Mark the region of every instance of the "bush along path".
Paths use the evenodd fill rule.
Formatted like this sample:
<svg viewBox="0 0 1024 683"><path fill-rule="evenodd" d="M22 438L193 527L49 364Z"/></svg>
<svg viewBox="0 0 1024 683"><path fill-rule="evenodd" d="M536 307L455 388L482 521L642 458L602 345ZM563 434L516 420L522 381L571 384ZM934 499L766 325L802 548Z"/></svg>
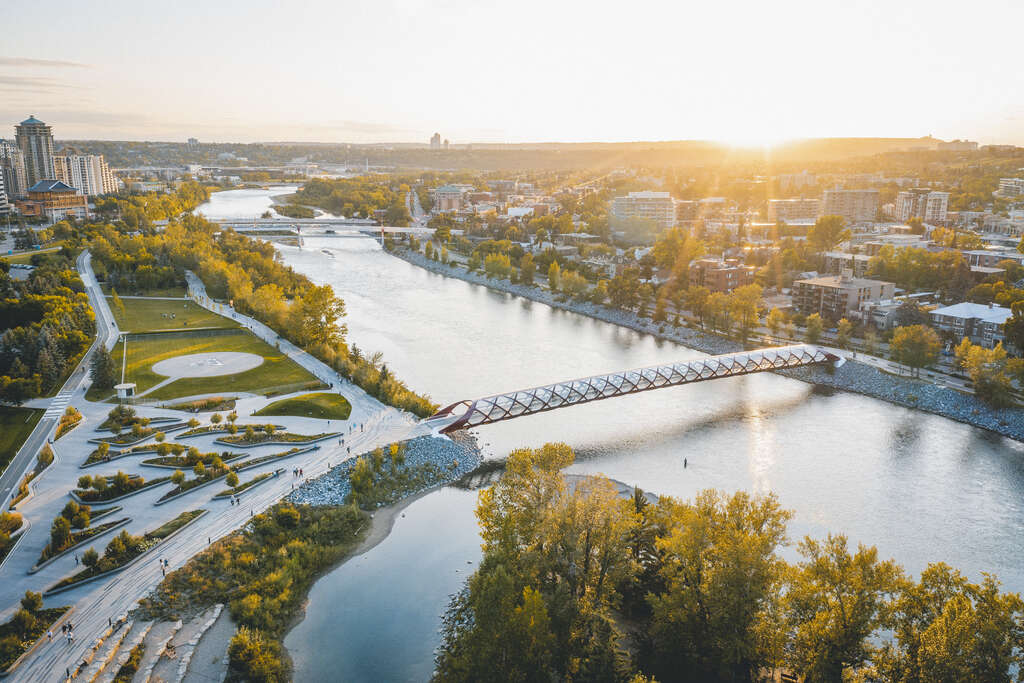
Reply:
<svg viewBox="0 0 1024 683"><path fill-rule="evenodd" d="M109 542L102 557L93 548L83 553L82 562L88 568L58 582L45 591L44 595L49 596L124 569L132 564L145 554L183 529L207 511L201 509L183 512L175 518L154 530L140 536L133 536L125 530Z"/></svg>

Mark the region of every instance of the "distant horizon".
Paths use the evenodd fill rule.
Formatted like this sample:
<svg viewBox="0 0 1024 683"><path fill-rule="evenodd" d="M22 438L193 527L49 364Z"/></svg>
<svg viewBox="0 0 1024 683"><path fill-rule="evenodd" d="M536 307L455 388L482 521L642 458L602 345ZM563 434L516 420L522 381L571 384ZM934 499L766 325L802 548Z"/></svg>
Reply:
<svg viewBox="0 0 1024 683"><path fill-rule="evenodd" d="M975 138L943 138L927 134L919 136L821 136L785 139L762 145L756 144L737 144L724 140L700 138L614 140L531 140L499 142L485 140L463 141L449 141L451 148L462 148L467 146L496 147L563 146L584 145L602 146L697 144L739 149L771 149L799 143L822 141L894 141L977 142L979 147L1008 145L1019 146L1009 142L996 142L984 143ZM359 142L350 140L335 141L317 140L211 140L196 138L199 144L301 146L305 145L379 147L397 146L430 148L430 143L410 140L372 141ZM188 139L65 137L55 134L54 139L56 143L92 142L133 142L163 144L188 144ZM49 121L41 119L45 123L54 127Z"/></svg>
<svg viewBox="0 0 1024 683"><path fill-rule="evenodd" d="M792 139L899 137L969 138L983 144L1024 144L1024 73L1019 67L1017 27L1024 25L1024 3L1014 0L979 0L968 9L932 0L797 0L667 4L646 0L626 6L568 0L559 3L525 0L513 7L487 0L375 0L221 3L183 0L169 13L163 5L114 0L92 7L66 0L22 4L8 14L0 63L0 128L6 137L30 111L54 126L59 139L172 142L194 138L245 144L273 140L350 144L426 142L435 131L458 144L576 143L699 140L753 148Z"/></svg>

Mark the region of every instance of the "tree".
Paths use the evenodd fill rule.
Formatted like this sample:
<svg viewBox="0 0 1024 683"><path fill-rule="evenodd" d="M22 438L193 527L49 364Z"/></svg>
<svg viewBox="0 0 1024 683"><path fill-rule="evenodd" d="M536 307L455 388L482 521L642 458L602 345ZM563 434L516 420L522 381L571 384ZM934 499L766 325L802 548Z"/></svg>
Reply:
<svg viewBox="0 0 1024 683"><path fill-rule="evenodd" d="M869 355L875 355L878 348L878 337L876 332L872 328L865 331L863 339L864 343L864 351Z"/></svg>
<svg viewBox="0 0 1024 683"><path fill-rule="evenodd" d="M853 329L853 324L845 318L839 320L837 327L836 340L836 345L842 349L848 349L850 345Z"/></svg>
<svg viewBox="0 0 1024 683"><path fill-rule="evenodd" d="M573 297L580 297L586 292L588 285L585 278L575 271L567 270L561 276L561 291L568 296Z"/></svg>
<svg viewBox="0 0 1024 683"><path fill-rule="evenodd" d="M196 463L193 469L196 478L201 479L206 476L206 468L202 461Z"/></svg>
<svg viewBox="0 0 1024 683"><path fill-rule="evenodd" d="M99 560L99 554L95 549L90 548L84 552L82 558L82 562L86 567L95 568Z"/></svg>
<svg viewBox="0 0 1024 683"><path fill-rule="evenodd" d="M71 543L70 522L66 517L58 516L54 521L51 528L50 541L50 547L52 551L60 551L67 547Z"/></svg>
<svg viewBox="0 0 1024 683"><path fill-rule="evenodd" d="M22 607L16 611L10 622L15 633L20 634L23 638L27 638L36 624L36 618L32 613Z"/></svg>
<svg viewBox="0 0 1024 683"><path fill-rule="evenodd" d="M817 312L807 317L805 325L805 338L808 343L813 344L817 344L821 337L824 328L824 324L821 317Z"/></svg>
<svg viewBox="0 0 1024 683"><path fill-rule="evenodd" d="M519 279L522 284L532 285L534 281L534 277L536 269L536 265L532 254L528 252L524 253L520 261L520 266Z"/></svg>
<svg viewBox="0 0 1024 683"><path fill-rule="evenodd" d="M707 305L710 295L710 291L705 287L699 286L689 288L686 297L686 304L689 310L698 317L702 329L704 328L707 311Z"/></svg>
<svg viewBox="0 0 1024 683"><path fill-rule="evenodd" d="M97 446L97 453L100 458L104 458L108 455L109 449L109 444L106 442L100 442Z"/></svg>
<svg viewBox="0 0 1024 683"><path fill-rule="evenodd" d="M281 656L279 643L272 639L264 638L258 630L242 626L232 638L228 647L229 665L232 678L236 677L240 680L276 682L288 680L288 673Z"/></svg>
<svg viewBox="0 0 1024 683"><path fill-rule="evenodd" d="M885 623L888 598L899 590L903 581L902 571L892 560L879 561L875 547L860 546L854 555L849 554L846 536L830 534L823 542L807 538L798 546L803 559L794 572L786 591L787 617L793 636L790 665L805 675L807 681L817 683L842 683L845 673L864 665L874 650L868 639L874 631Z"/></svg>
<svg viewBox="0 0 1024 683"><path fill-rule="evenodd" d="M1024 601L1016 594L1000 594L998 583L987 575L981 585L971 583L959 572L942 563L929 565L922 573L918 583L907 583L894 600L892 624L895 639L886 643L874 658L874 665L869 673L876 678L894 683L914 683L978 680L1007 683L1012 681L1011 668L1024 666L1024 629L1019 626L1024 615Z"/></svg>
<svg viewBox="0 0 1024 683"><path fill-rule="evenodd" d="M109 353L103 345L98 345L94 352L90 362L90 377L94 385L98 388L104 390L108 390L113 388L117 381L116 370L112 359Z"/></svg>
<svg viewBox="0 0 1024 683"><path fill-rule="evenodd" d="M126 310L124 305L116 290L112 288L111 293L112 304L115 311L117 311L122 319L126 316Z"/></svg>
<svg viewBox="0 0 1024 683"><path fill-rule="evenodd" d="M960 343L954 348L955 367L960 370L965 370L968 357L972 348L974 346L968 337L963 337Z"/></svg>
<svg viewBox="0 0 1024 683"><path fill-rule="evenodd" d="M741 340L745 342L753 328L757 323L759 318L758 313L762 296L762 287L756 283L735 288L729 296L729 308L732 319L736 321Z"/></svg>
<svg viewBox="0 0 1024 683"><path fill-rule="evenodd" d="M347 328L339 322L345 315L345 303L335 295L330 285L309 287L302 296L294 301L289 309L290 327L302 346L326 345L332 347L343 344Z"/></svg>
<svg viewBox="0 0 1024 683"><path fill-rule="evenodd" d="M705 308L707 316L711 324L712 328L726 335L730 333L732 325L731 313L729 303L729 296L722 292L714 292L709 295Z"/></svg>
<svg viewBox="0 0 1024 683"><path fill-rule="evenodd" d="M559 290L560 278L560 268L557 261L552 261L548 269L547 276L549 288L552 292L556 292Z"/></svg>
<svg viewBox="0 0 1024 683"><path fill-rule="evenodd" d="M172 483L179 487L185 482L186 476L182 470L176 470L171 476Z"/></svg>
<svg viewBox="0 0 1024 683"><path fill-rule="evenodd" d="M1007 353L1000 342L992 350L976 345L972 345L964 363L964 367L973 383L976 395L983 400L997 406L1004 406L1012 404L1011 393L1011 380L1008 374Z"/></svg>
<svg viewBox="0 0 1024 683"><path fill-rule="evenodd" d="M787 317L782 311L775 307L773 307L769 312L766 319L766 322L772 336L777 338L786 323Z"/></svg>
<svg viewBox="0 0 1024 683"><path fill-rule="evenodd" d="M42 595L31 591L27 591L21 600L21 604L23 608L30 612L37 612L42 609L43 605Z"/></svg>
<svg viewBox="0 0 1024 683"><path fill-rule="evenodd" d="M1012 316L1003 323L1003 329L1006 341L1019 351L1024 351L1024 300L1011 303Z"/></svg>
<svg viewBox="0 0 1024 683"><path fill-rule="evenodd" d="M784 541L790 513L781 509L775 497L754 498L742 492L729 496L710 490L699 493L693 504L671 502L667 504L666 534L655 541L663 560L660 572L664 589L648 598L652 613L651 633L655 676L671 678L688 671L691 680L754 680L763 659L757 631L776 599L785 564L776 552Z"/></svg>
<svg viewBox="0 0 1024 683"><path fill-rule="evenodd" d="M505 254L493 253L486 256L484 262L484 270L487 277L497 279L508 279L513 271L509 256Z"/></svg>
<svg viewBox="0 0 1024 683"><path fill-rule="evenodd" d="M845 227L845 220L842 216L828 215L819 217L808 233L808 240L818 252L833 250L837 245L850 238L850 232Z"/></svg>
<svg viewBox="0 0 1024 683"><path fill-rule="evenodd" d="M919 375L920 369L936 362L941 348L941 341L938 335L932 328L921 325L914 325L907 327L899 327L895 329L890 346L893 357L897 361L915 369L915 374Z"/></svg>
<svg viewBox="0 0 1024 683"><path fill-rule="evenodd" d="M228 474L226 478L226 482L228 486L234 488L238 486L239 482L239 478L237 474L233 471Z"/></svg>
<svg viewBox="0 0 1024 683"><path fill-rule="evenodd" d="M211 423L215 425L219 424L222 420L222 416L218 413L214 413L211 417L210 419Z"/></svg>
<svg viewBox="0 0 1024 683"><path fill-rule="evenodd" d="M155 439L158 444L162 444L164 441L166 437L164 432L157 432L154 436Z"/></svg>

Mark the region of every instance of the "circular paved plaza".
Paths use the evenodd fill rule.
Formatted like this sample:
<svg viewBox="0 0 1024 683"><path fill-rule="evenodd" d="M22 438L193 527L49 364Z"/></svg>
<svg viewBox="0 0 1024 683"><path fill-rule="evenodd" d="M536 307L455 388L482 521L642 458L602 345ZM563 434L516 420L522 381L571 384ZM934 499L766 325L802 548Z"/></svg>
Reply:
<svg viewBox="0 0 1024 683"><path fill-rule="evenodd" d="M214 352L210 353L190 354L168 359L157 362L152 367L152 371L162 376L180 378L217 376L236 374L257 367L263 363L264 357L254 354L239 352Z"/></svg>

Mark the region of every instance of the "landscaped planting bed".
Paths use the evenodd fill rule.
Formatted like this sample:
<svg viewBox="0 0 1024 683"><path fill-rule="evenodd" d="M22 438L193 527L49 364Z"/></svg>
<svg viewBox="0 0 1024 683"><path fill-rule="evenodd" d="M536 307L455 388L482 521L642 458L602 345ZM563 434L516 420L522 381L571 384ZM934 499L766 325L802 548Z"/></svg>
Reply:
<svg viewBox="0 0 1024 683"><path fill-rule="evenodd" d="M29 611L23 608L9 621L0 625L0 670L6 674L11 666L40 639L44 636L47 632L71 607L67 606L52 608ZM26 618L21 612L27 613L30 618Z"/></svg>
<svg viewBox="0 0 1024 683"><path fill-rule="evenodd" d="M65 547L55 551L51 551L51 544L47 544L44 548L37 561L37 566L50 559L66 553L71 550L108 531L126 522L130 521L131 518L126 517L95 526L91 526L81 531L70 534L71 543Z"/></svg>
<svg viewBox="0 0 1024 683"><path fill-rule="evenodd" d="M170 480L170 477L163 477L147 480L137 475L129 475L120 470L115 476L109 478L98 476L93 478L86 475L79 478L79 488L73 490L73 494L80 500L86 503L105 502L142 491Z"/></svg>
<svg viewBox="0 0 1024 683"><path fill-rule="evenodd" d="M225 489L214 496L214 498L222 498L240 494L245 491L277 475L276 472L260 474L248 481L231 488Z"/></svg>
<svg viewBox="0 0 1024 683"><path fill-rule="evenodd" d="M240 434L218 438L215 442L224 444L245 447L268 444L310 443L339 435L339 432L323 433L312 435L305 435L286 432L275 432L269 433L265 431Z"/></svg>
<svg viewBox="0 0 1024 683"><path fill-rule="evenodd" d="M169 456L153 458L141 461L142 465L180 469L193 468L198 462L202 462L205 466L209 466L214 458L218 457L225 463L246 457L246 453L234 453L227 450L222 453L207 453L199 454L198 458L194 456L184 455Z"/></svg>
<svg viewBox="0 0 1024 683"><path fill-rule="evenodd" d="M83 562L88 565L86 569L62 580L47 590L46 595L107 573L122 569L146 552L157 546L163 540L201 515L206 510L190 510L182 513L172 520L152 531L140 536L133 536L124 531L109 542L102 557L98 557L88 552L83 555Z"/></svg>

